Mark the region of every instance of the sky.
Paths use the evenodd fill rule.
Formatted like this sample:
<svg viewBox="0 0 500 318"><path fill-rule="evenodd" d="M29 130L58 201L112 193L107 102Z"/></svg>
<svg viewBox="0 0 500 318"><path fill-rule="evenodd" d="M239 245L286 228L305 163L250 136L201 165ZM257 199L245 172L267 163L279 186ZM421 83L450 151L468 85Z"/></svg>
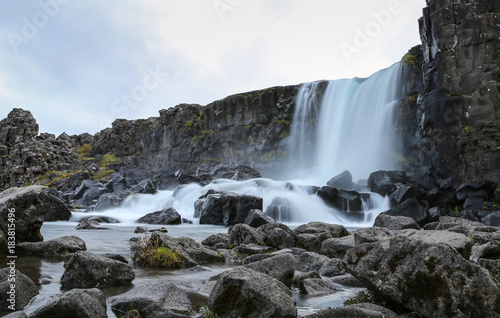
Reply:
<svg viewBox="0 0 500 318"><path fill-rule="evenodd" d="M418 21L426 0L105 0L38 0L2 0L0 12L0 119L5 118L14 107L31 111L40 127L40 132L76 134L87 132L93 134L107 127L117 118L135 119L158 116L158 111L184 102L205 105L230 95L275 86L292 85L324 79L332 80L341 78L366 77L399 61L410 48L420 43Z"/></svg>

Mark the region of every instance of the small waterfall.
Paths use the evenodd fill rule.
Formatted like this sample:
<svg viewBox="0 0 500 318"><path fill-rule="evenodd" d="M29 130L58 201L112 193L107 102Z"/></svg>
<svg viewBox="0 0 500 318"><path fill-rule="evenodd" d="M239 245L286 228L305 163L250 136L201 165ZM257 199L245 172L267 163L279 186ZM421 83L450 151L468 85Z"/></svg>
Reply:
<svg viewBox="0 0 500 318"><path fill-rule="evenodd" d="M318 82L303 84L297 96L294 122L291 127L290 150L290 166L288 170L295 173L292 177L309 180L317 184L324 184L332 177L345 170L349 170L355 179L367 178L371 172L382 169L387 170L396 169L393 146L394 145L392 124L394 114L393 110L400 96L400 64L396 62L393 66L380 71L365 79L354 78L329 81L324 92L318 88L325 82Z"/></svg>

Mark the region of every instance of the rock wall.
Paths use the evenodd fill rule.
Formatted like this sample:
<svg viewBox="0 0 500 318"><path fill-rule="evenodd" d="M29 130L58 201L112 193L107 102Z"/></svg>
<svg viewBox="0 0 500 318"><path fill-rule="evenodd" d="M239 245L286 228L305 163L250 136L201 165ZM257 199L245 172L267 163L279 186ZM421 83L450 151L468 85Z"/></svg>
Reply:
<svg viewBox="0 0 500 318"><path fill-rule="evenodd" d="M411 50L402 60L408 66L406 86L407 94L406 99L402 103L398 125L400 132L403 156L407 159L406 166L416 178L429 187L455 185L484 178L496 181L500 180L500 99L499 91L500 71L500 2L493 0L472 1L428 0L419 23L422 46ZM413 132L416 137L413 141L409 137Z"/></svg>
<svg viewBox="0 0 500 318"><path fill-rule="evenodd" d="M208 170L220 164L233 166L249 165L260 171L265 175L270 176L280 167L281 160L286 154L286 138L289 134L293 114L294 102L297 86L277 87L230 96L205 106L190 104L182 104L166 110L160 110L160 116L142 120L116 120L111 127L102 131L95 136L93 147L94 154L103 154L114 151L118 157L133 157L134 164L152 172L165 171L170 172L181 169L189 173L195 173L200 166Z"/></svg>

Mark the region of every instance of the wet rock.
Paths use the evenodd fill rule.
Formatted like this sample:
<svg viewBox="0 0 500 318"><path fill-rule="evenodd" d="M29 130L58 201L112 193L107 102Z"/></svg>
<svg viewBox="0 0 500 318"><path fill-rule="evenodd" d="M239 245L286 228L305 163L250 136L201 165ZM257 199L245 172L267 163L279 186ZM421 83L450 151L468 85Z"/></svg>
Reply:
<svg viewBox="0 0 500 318"><path fill-rule="evenodd" d="M363 211L363 201L368 201L370 198L369 194L361 194L356 191L352 190L346 190L334 188L328 186L324 186L318 190L317 195L325 201L325 203L331 207L340 211L347 212L359 212Z"/></svg>
<svg viewBox="0 0 500 318"><path fill-rule="evenodd" d="M472 247L470 257L470 261L476 263L481 259L500 259L500 240L496 240L498 241L491 241L485 244L476 244Z"/></svg>
<svg viewBox="0 0 500 318"><path fill-rule="evenodd" d="M375 304L367 303L363 303L359 304L355 304L342 307L330 308L322 310L316 313L311 315L305 316L305 318L328 318L332 317L355 318L363 317L366 318L398 318L398 315L392 311L384 307Z"/></svg>
<svg viewBox="0 0 500 318"><path fill-rule="evenodd" d="M280 249L294 247L296 246L297 238L296 234L289 228L285 225L280 223L271 223L260 226L257 230L258 234L260 234L265 245L275 248Z"/></svg>
<svg viewBox="0 0 500 318"><path fill-rule="evenodd" d="M84 219L79 222L79 223L75 228L75 229L80 230L107 230L108 228L104 226L103 226L98 222L94 220L90 219Z"/></svg>
<svg viewBox="0 0 500 318"><path fill-rule="evenodd" d="M14 211L16 228L16 242L33 242L42 241L43 237L40 233L40 229L47 215L52 215L51 220L56 215L61 216L60 212L64 209L67 213L66 220L72 215L63 202L49 194L49 189L44 186L35 185L22 188L10 188L0 193L0 229L6 234L8 227L9 212ZM58 212L54 213L55 206Z"/></svg>
<svg viewBox="0 0 500 318"><path fill-rule="evenodd" d="M273 277L288 286L291 286L294 277L295 271L295 257L290 253L283 253L283 254L274 256L267 258L262 259L258 261L245 265L244 266Z"/></svg>
<svg viewBox="0 0 500 318"><path fill-rule="evenodd" d="M123 201L123 199L113 193L104 193L104 194L100 196L94 208L94 211L102 211L113 208L119 207Z"/></svg>
<svg viewBox="0 0 500 318"><path fill-rule="evenodd" d="M273 248L269 246L263 246L252 244L242 244L234 248L235 252L242 254L249 255L259 254L268 253L273 251Z"/></svg>
<svg viewBox="0 0 500 318"><path fill-rule="evenodd" d="M255 209L251 209L247 217L245 219L245 224L248 224L249 226L257 228L262 225L275 222L275 220L271 217L267 215L263 212L261 210Z"/></svg>
<svg viewBox="0 0 500 318"><path fill-rule="evenodd" d="M135 193L149 194L153 194L157 192L151 180L152 179L147 178L135 185L130 188L130 192Z"/></svg>
<svg viewBox="0 0 500 318"><path fill-rule="evenodd" d="M496 189L498 185L497 183L492 181L486 180L480 180L480 181L469 183L464 183L458 187L456 192L456 196L459 201L464 201L471 196L482 190L485 194L485 198L492 195Z"/></svg>
<svg viewBox="0 0 500 318"><path fill-rule="evenodd" d="M318 272L323 265L331 259L324 255L319 254L314 252L305 252L300 254L297 258L297 262L296 269L303 272Z"/></svg>
<svg viewBox="0 0 500 318"><path fill-rule="evenodd" d="M142 217L135 222L142 223L151 224L155 224L172 225L181 224L181 215L172 207L159 211L149 213Z"/></svg>
<svg viewBox="0 0 500 318"><path fill-rule="evenodd" d="M348 252L343 260L347 268L354 276L367 285L371 291L384 298L400 305L423 316L468 317L490 316L494 313L500 314L499 302L500 292L499 287L492 279L488 272L464 259L456 250L448 245L428 243L420 240L410 240L405 237L396 237L386 241L359 245Z"/></svg>
<svg viewBox="0 0 500 318"><path fill-rule="evenodd" d="M334 258L343 258L343 257L347 251L355 246L355 240L353 235L344 236L344 237L328 239L322 242L320 253L329 257Z"/></svg>
<svg viewBox="0 0 500 318"><path fill-rule="evenodd" d="M346 170L334 177L327 182L327 185L333 188L337 188L342 189L349 190L353 189L354 185L353 180L352 182L352 177L351 173L347 170Z"/></svg>
<svg viewBox="0 0 500 318"><path fill-rule="evenodd" d="M314 252L320 252L322 243L327 239L332 238L336 238L344 236L349 235L349 232L341 225L329 224L321 222L312 222L299 226L293 231L297 234L298 240L298 246L303 246L306 250Z"/></svg>
<svg viewBox="0 0 500 318"><path fill-rule="evenodd" d="M94 221L100 223L108 223L113 224L120 223L120 221L114 218L109 217L100 215L89 215L91 216L87 216L80 219L79 222L86 221Z"/></svg>
<svg viewBox="0 0 500 318"><path fill-rule="evenodd" d="M195 202L195 213L194 217L200 218L200 224L229 225L234 225L238 223L243 223L251 210L254 209L262 209L263 199L258 197L249 195L244 195L231 192L217 192L210 189L207 193Z"/></svg>
<svg viewBox="0 0 500 318"><path fill-rule="evenodd" d="M263 239L256 229L246 224L237 224L229 229L229 243L228 241L229 246L238 246L242 244L251 244L264 245Z"/></svg>
<svg viewBox="0 0 500 318"><path fill-rule="evenodd" d="M419 199L422 194L420 190L417 187L404 185L400 185L390 196L390 198L392 205L396 206L402 203L411 198Z"/></svg>
<svg viewBox="0 0 500 318"><path fill-rule="evenodd" d="M410 198L401 204L386 211L383 213L392 216L405 216L410 217L418 223L421 228L427 223L431 221L429 219L428 208L425 203L414 198Z"/></svg>
<svg viewBox="0 0 500 318"><path fill-rule="evenodd" d="M301 294L313 296L316 295L322 295L332 293L340 290L335 288L321 278L307 278L300 281L299 288Z"/></svg>
<svg viewBox="0 0 500 318"><path fill-rule="evenodd" d="M119 254L110 253L106 253L104 254L100 254L101 256L115 260L119 261L123 263L128 264L128 261L123 256Z"/></svg>
<svg viewBox="0 0 500 318"><path fill-rule="evenodd" d="M148 232L148 228L144 226L138 226L134 229L134 233L139 234Z"/></svg>
<svg viewBox="0 0 500 318"><path fill-rule="evenodd" d="M190 238L184 237L174 238L164 233L154 232L150 238L150 242L158 242L158 246L162 246L170 249L175 252L179 252L183 256L184 265L187 267L194 267L194 266L212 263L222 262L224 261L218 253L204 246Z"/></svg>
<svg viewBox="0 0 500 318"><path fill-rule="evenodd" d="M396 187L394 183L389 174L385 171L380 170L376 172L371 173L368 179L368 184L371 191L379 194L383 196L387 196L391 194L396 191Z"/></svg>
<svg viewBox="0 0 500 318"><path fill-rule="evenodd" d="M172 283L166 282L155 282L144 286L136 287L129 291L121 295L112 298L110 302L112 310L119 316L133 308L137 312L140 317L162 317L166 316L170 317L169 314L190 315L193 311L191 303L186 293Z"/></svg>
<svg viewBox="0 0 500 318"><path fill-rule="evenodd" d="M265 214L275 220L279 222L295 222L301 219L300 211L294 203L288 199L283 197L274 197L270 205L266 209Z"/></svg>
<svg viewBox="0 0 500 318"><path fill-rule="evenodd" d="M384 213L380 213L376 218L373 227L380 227L387 228L391 230L414 229L420 229L419 225L413 218L402 216L392 216Z"/></svg>
<svg viewBox="0 0 500 318"><path fill-rule="evenodd" d="M271 253L259 254L255 254L248 256L244 258L242 263L245 264L249 264L255 262L260 261L267 258L273 257L275 256L289 253L293 255L293 251L290 249L282 249Z"/></svg>
<svg viewBox="0 0 500 318"><path fill-rule="evenodd" d="M229 234L225 233L217 233L219 234L215 234L211 235L202 241L201 244L209 247L213 247L217 245L222 243L223 244L227 247L229 243Z"/></svg>
<svg viewBox="0 0 500 318"><path fill-rule="evenodd" d="M32 318L64 317L99 318L107 318L106 307L106 299L103 293L98 288L93 288L91 289L74 289L62 294L54 296L29 316Z"/></svg>
<svg viewBox="0 0 500 318"><path fill-rule="evenodd" d="M215 286L212 291L208 300L208 306L221 317L256 317L296 318L297 314L294 301L288 288L281 282L269 276L247 268L236 268L220 275Z"/></svg>
<svg viewBox="0 0 500 318"><path fill-rule="evenodd" d="M32 255L41 256L46 256L59 257L69 253L73 253L79 251L86 251L86 245L83 240L76 236L65 236L62 237L42 242L26 242L20 243L16 245L16 252L20 254Z"/></svg>
<svg viewBox="0 0 500 318"><path fill-rule="evenodd" d="M94 187L97 188L102 188L103 186L102 184L96 181L90 180L83 180L79 187L75 190L74 194L71 199L75 200L79 200L82 199L87 190Z"/></svg>
<svg viewBox="0 0 500 318"><path fill-rule="evenodd" d="M329 279L330 283L334 283L346 286L357 287L366 288L366 285L364 284L356 278L352 275L352 274L348 273L343 275L335 276Z"/></svg>
<svg viewBox="0 0 500 318"><path fill-rule="evenodd" d="M61 285L64 287L84 288L129 285L135 277L135 274L131 266L120 261L115 260L102 256L83 251L79 251L73 254L69 261L61 278Z"/></svg>
<svg viewBox="0 0 500 318"><path fill-rule="evenodd" d="M16 269L16 262L12 263L8 261L5 268L0 269L0 292L2 296L0 299L0 307L4 310L14 308L18 310L22 309L29 304L29 301L34 297L39 294L38 289L33 281L25 275ZM11 278L15 277L15 287L13 291L11 287L13 283ZM10 301L11 298L15 300Z"/></svg>

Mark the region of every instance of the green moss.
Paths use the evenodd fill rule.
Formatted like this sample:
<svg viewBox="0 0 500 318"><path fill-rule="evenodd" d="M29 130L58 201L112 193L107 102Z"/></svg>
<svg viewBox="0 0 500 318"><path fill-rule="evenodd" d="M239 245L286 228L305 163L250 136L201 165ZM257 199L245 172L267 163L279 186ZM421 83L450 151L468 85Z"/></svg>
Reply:
<svg viewBox="0 0 500 318"><path fill-rule="evenodd" d="M91 145L89 144L85 144L80 148L79 148L76 150L79 156L85 158L85 157L89 157L93 149Z"/></svg>
<svg viewBox="0 0 500 318"><path fill-rule="evenodd" d="M200 308L200 312L202 313L203 317L204 318L219 318L218 314L216 313L207 306L209 305L205 305Z"/></svg>
<svg viewBox="0 0 500 318"><path fill-rule="evenodd" d="M253 136L249 136L248 139L248 143L252 143L253 141Z"/></svg>
<svg viewBox="0 0 500 318"><path fill-rule="evenodd" d="M159 240L153 240L148 236L146 236L141 239L133 243L130 247L132 260L139 262L142 265L148 267L160 267L173 269L185 267L185 260L181 253L161 245Z"/></svg>
<svg viewBox="0 0 500 318"><path fill-rule="evenodd" d="M109 153L104 155L102 160L98 163L99 167L105 167L110 164L115 163L119 163L121 162L121 158L116 156L115 154Z"/></svg>
<svg viewBox="0 0 500 318"><path fill-rule="evenodd" d="M49 187L55 187L57 183L57 181L68 178L70 176L74 174L82 171L83 170L78 170L66 172L62 171L57 171L51 170L44 174L38 177L37 176L36 182L37 182Z"/></svg>
<svg viewBox="0 0 500 318"><path fill-rule="evenodd" d="M93 176L92 174L92 179L95 180L107 179L106 180L110 177L110 175L114 173L116 171L109 169L102 169L96 173Z"/></svg>
<svg viewBox="0 0 500 318"><path fill-rule="evenodd" d="M347 299L344 303L345 306L350 305L362 303L374 303L372 294L368 291L360 291L359 293L352 297Z"/></svg>
<svg viewBox="0 0 500 318"><path fill-rule="evenodd" d="M415 72L415 73L419 73L420 72L422 67L423 58L422 56L418 56L407 53L403 58L402 60L405 65L412 68Z"/></svg>
<svg viewBox="0 0 500 318"><path fill-rule="evenodd" d="M194 121L192 120L188 121L187 121L185 125L187 128L192 128L194 124Z"/></svg>
<svg viewBox="0 0 500 318"><path fill-rule="evenodd" d="M287 138L289 135L285 129L280 135L279 138L281 140Z"/></svg>

